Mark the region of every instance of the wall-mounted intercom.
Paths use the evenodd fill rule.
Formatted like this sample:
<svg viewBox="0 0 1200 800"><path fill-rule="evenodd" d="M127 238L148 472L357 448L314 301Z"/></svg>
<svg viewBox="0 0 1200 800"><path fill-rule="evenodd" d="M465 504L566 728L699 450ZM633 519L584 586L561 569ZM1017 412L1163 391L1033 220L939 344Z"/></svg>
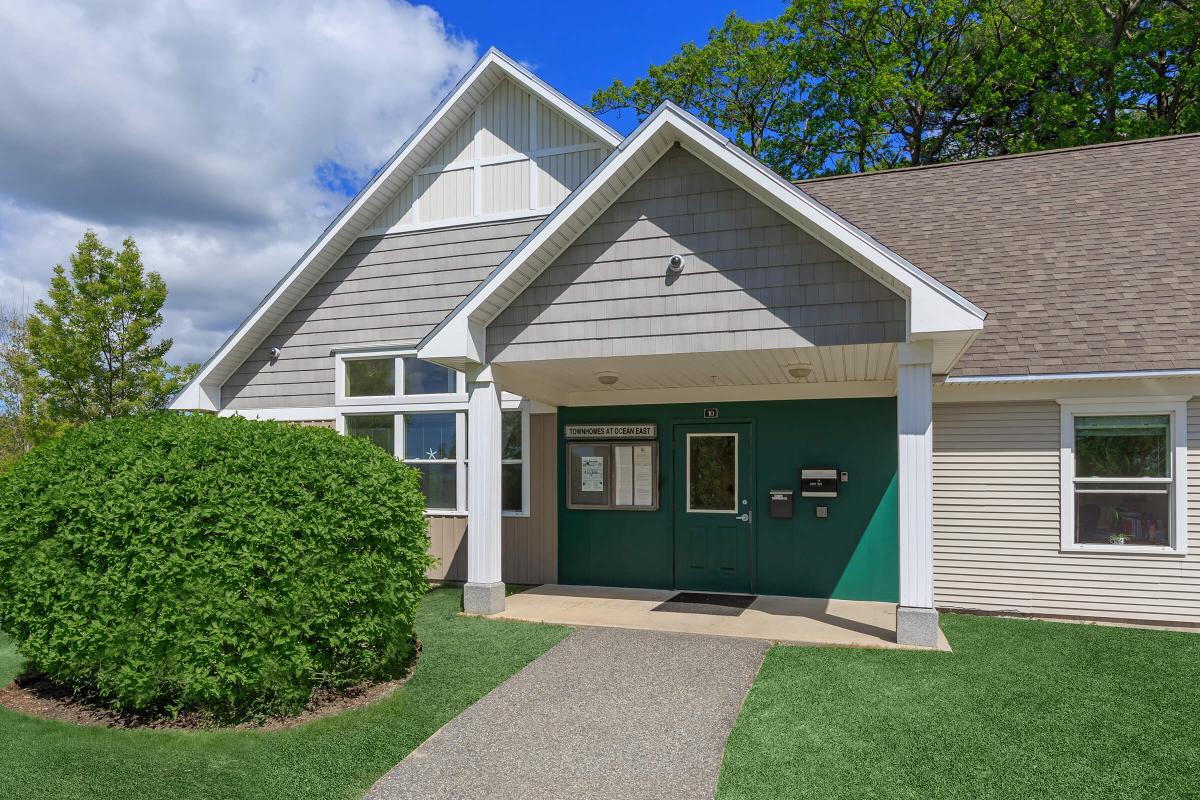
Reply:
<svg viewBox="0 0 1200 800"><path fill-rule="evenodd" d="M801 468L801 496L806 497L837 497L839 472L833 468Z"/></svg>

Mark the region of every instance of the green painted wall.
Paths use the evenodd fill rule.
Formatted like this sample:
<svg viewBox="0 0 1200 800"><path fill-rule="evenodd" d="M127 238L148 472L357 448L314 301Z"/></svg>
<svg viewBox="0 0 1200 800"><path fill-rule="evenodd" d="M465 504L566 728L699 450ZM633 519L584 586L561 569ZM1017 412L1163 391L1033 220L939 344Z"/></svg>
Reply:
<svg viewBox="0 0 1200 800"><path fill-rule="evenodd" d="M719 418L711 423L746 421L755 423L756 496L754 500L756 593L896 602L898 598L897 473L896 407L894 398L755 402L571 408L559 408L559 578L562 583L657 588L673 588L673 424L703 423L703 408L718 408ZM627 423L656 422L659 427L660 467L659 482L660 506L657 511L567 510L565 502L565 445L561 426L577 423ZM832 467L849 472L849 481L839 485L839 498L799 498L799 470L802 466ZM768 514L768 490L784 488L796 489L795 514L790 520L771 519ZM822 503L830 508L828 519L816 519L815 507Z"/></svg>

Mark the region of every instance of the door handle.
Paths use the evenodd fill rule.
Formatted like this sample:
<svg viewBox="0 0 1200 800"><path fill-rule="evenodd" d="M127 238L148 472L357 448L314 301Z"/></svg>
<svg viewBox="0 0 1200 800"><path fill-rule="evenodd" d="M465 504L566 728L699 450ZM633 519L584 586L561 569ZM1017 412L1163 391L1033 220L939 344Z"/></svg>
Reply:
<svg viewBox="0 0 1200 800"><path fill-rule="evenodd" d="M738 521L750 522L751 518L750 512L748 512L735 517Z"/></svg>

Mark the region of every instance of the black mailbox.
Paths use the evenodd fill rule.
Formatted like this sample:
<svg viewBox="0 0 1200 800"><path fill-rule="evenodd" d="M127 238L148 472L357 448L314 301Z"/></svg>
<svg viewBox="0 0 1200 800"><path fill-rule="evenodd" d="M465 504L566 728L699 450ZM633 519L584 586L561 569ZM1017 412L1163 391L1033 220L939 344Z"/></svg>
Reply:
<svg viewBox="0 0 1200 800"><path fill-rule="evenodd" d="M838 497L838 470L833 468L802 468L801 473L801 493L803 497Z"/></svg>
<svg viewBox="0 0 1200 800"><path fill-rule="evenodd" d="M772 489L769 494L770 498L769 509L771 518L789 519L793 517L793 499L794 491L790 489Z"/></svg>

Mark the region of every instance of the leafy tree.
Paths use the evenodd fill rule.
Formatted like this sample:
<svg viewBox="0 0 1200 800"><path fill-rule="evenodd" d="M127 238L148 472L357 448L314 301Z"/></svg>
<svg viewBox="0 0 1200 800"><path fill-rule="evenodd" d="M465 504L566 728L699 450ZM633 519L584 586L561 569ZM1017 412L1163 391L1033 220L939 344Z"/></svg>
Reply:
<svg viewBox="0 0 1200 800"><path fill-rule="evenodd" d="M793 0L778 19L754 24L731 14L703 45L687 44L676 56L629 85L619 81L593 95L593 110L631 109L641 117L667 99L693 111L778 172L792 177L913 165L1087 143L1200 130L1200 0L922 0L900 4L876 0Z"/></svg>
<svg viewBox="0 0 1200 800"><path fill-rule="evenodd" d="M30 356L28 347L27 316L19 306L0 311L0 469L4 468L39 442L54 435L59 427L49 416L44 397L40 393L35 382L29 379Z"/></svg>
<svg viewBox="0 0 1200 800"><path fill-rule="evenodd" d="M38 301L27 323L29 359L25 379L44 396L51 418L70 423L109 418L162 407L196 370L194 365L180 369L164 359L173 343L171 338L152 343L153 335L162 322L161 309L168 293L160 274L145 271L134 239L126 238L119 253L107 247L91 229L85 233L70 261L69 273L62 265L55 266L48 299Z"/></svg>
<svg viewBox="0 0 1200 800"><path fill-rule="evenodd" d="M680 53L661 66L651 66L647 76L627 85L619 80L594 94L591 108L598 112L631 109L642 119L666 100L695 112L710 125L727 133L749 153L784 174L818 170L828 158L834 143L831 119L824 112L829 105L814 64L791 46L793 31L785 21L750 22L730 13L721 28L712 29L706 45L684 44Z"/></svg>

